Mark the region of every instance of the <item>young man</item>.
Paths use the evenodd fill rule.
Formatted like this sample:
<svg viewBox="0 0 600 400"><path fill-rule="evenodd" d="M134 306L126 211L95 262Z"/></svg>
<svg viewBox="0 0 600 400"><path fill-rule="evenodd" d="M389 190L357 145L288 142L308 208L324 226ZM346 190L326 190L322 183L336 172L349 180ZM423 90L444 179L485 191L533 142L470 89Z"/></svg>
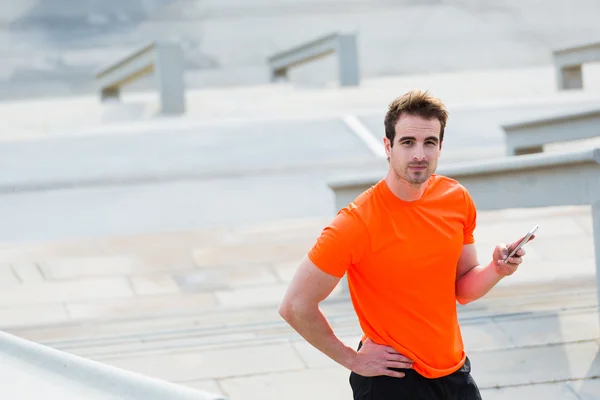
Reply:
<svg viewBox="0 0 600 400"><path fill-rule="evenodd" d="M481 399L477 386L470 374L470 363L465 353L457 316L456 303L466 304L483 296L504 277L513 274L526 252L522 249L515 256L505 260L511 246L497 245L488 265L479 265L473 234L476 224L476 208L467 190L454 180L435 174L448 114L443 102L425 92L411 91L390 103L384 122L386 135L384 143L389 163L387 175L340 212L324 230L300 266L280 306L280 315L302 336L317 349L351 371L350 382L355 399L385 400L390 399L430 400ZM340 341L319 309L319 303L330 294L345 273L352 301L364 334L357 351Z"/></svg>

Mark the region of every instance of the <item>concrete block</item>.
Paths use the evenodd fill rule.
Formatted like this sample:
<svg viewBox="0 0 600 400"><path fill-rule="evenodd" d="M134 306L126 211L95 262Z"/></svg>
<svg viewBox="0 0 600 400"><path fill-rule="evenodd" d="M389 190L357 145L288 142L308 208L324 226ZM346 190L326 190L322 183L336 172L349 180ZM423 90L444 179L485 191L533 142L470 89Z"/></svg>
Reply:
<svg viewBox="0 0 600 400"><path fill-rule="evenodd" d="M189 381L207 379L215 379L247 375L257 375L269 373L304 369L304 365L290 344L278 344L248 347L239 347L218 350L200 351L171 352L170 354L157 354L109 359L104 359L103 362L128 370L170 381Z"/></svg>
<svg viewBox="0 0 600 400"><path fill-rule="evenodd" d="M536 224L540 225L540 228L538 237L545 238L556 237L563 238L567 236L585 236L586 232L577 221L568 216L563 217L547 218L525 217L522 219L507 221L497 221L493 223L478 223L475 233L476 239L492 243L514 241L520 238L532 227ZM535 240L532 244L536 243Z"/></svg>
<svg viewBox="0 0 600 400"><path fill-rule="evenodd" d="M337 53L338 59L338 77L340 82L340 86L357 86L360 82L360 75L356 35L354 34L339 34L336 33L321 37L290 49L274 55L268 58L271 71L271 78L272 82L276 82L280 80L287 80L290 68L310 62L333 53Z"/></svg>
<svg viewBox="0 0 600 400"><path fill-rule="evenodd" d="M349 383L349 371L342 367L327 368L295 371L267 374L257 376L241 377L221 380L220 383L224 391L230 400L255 400L274 399L297 400L347 400L352 398L352 393Z"/></svg>
<svg viewBox="0 0 600 400"><path fill-rule="evenodd" d="M508 399L515 400L581 400L569 387L567 383L563 382L559 382L555 383L550 383L519 387L511 387L496 389L487 389L481 390L482 398L486 400L504 400Z"/></svg>
<svg viewBox="0 0 600 400"><path fill-rule="evenodd" d="M170 275L154 275L150 276L136 276L130 277L131 282L134 292L139 295L150 295L169 294L180 293L181 291L177 284Z"/></svg>
<svg viewBox="0 0 600 400"><path fill-rule="evenodd" d="M566 260L567 256L562 254L559 260L546 260L552 256L544 252L544 259L540 259L532 260L528 259L524 261L513 275L502 280L497 286L502 287L521 284L542 284L562 280L593 279L595 267L595 261L593 256L583 256L576 261Z"/></svg>
<svg viewBox="0 0 600 400"><path fill-rule="evenodd" d="M138 296L108 301L68 301L65 306L72 318L78 320L105 318L117 318L138 317L142 315L149 315L190 312L204 310L212 307L216 304L214 296L209 293L201 293L197 294L180 296Z"/></svg>
<svg viewBox="0 0 600 400"><path fill-rule="evenodd" d="M339 364L315 348L309 343L301 339L292 341L292 345L295 349L305 364L311 369L315 369L339 367ZM360 330L357 323L357 327L356 331L358 334L354 336L340 337L341 341L352 348L356 349L362 336L358 333Z"/></svg>
<svg viewBox="0 0 600 400"><path fill-rule="evenodd" d="M269 268L262 266L237 266L235 267L213 268L204 268L191 271L182 272L174 275L173 278L184 292L189 292L210 291L219 289L240 288L251 286L274 284L278 282L275 274L271 272Z"/></svg>
<svg viewBox="0 0 600 400"><path fill-rule="evenodd" d="M91 277L117 275L129 275L139 270L139 266L136 265L136 260L130 257L124 256L98 256L94 257L71 257L48 259L39 262L40 268L44 274L49 279L57 280L62 279L71 279L85 277Z"/></svg>
<svg viewBox="0 0 600 400"><path fill-rule="evenodd" d="M0 291L0 307L7 306L44 304L62 302L87 300L110 299L128 297L132 297L134 294L128 281L124 278L98 278L94 279L83 279L75 281L34 283Z"/></svg>
<svg viewBox="0 0 600 400"><path fill-rule="evenodd" d="M0 289L7 287L11 287L16 286L21 284L21 280L17 276L11 268L9 264L0 264Z"/></svg>
<svg viewBox="0 0 600 400"><path fill-rule="evenodd" d="M567 384L577 395L579 400L596 400L600 398L600 379L596 378L597 379L590 379L574 381L570 382Z"/></svg>
<svg viewBox="0 0 600 400"><path fill-rule="evenodd" d="M583 88L583 82L582 65L576 65L574 66L567 66L559 68L557 74L557 85L560 90L574 90Z"/></svg>
<svg viewBox="0 0 600 400"><path fill-rule="evenodd" d="M182 382L175 382L181 385L208 392L218 394L224 394L217 381L212 379L205 380L192 381Z"/></svg>
<svg viewBox="0 0 600 400"><path fill-rule="evenodd" d="M575 222L579 224L587 234L592 235L593 233L593 229L592 220L589 215L589 211L588 210L588 215L582 216L575 216L574 218Z"/></svg>
<svg viewBox="0 0 600 400"><path fill-rule="evenodd" d="M182 50L177 44L167 43L157 43L155 52L156 62L155 70L157 85L159 92L161 103L161 113L167 115L176 115L185 113L185 95L184 72L184 62Z"/></svg>
<svg viewBox="0 0 600 400"><path fill-rule="evenodd" d="M472 373L480 388L488 388L511 385L523 385L562 380L581 379L600 375L600 359L598 355L599 347L597 341L576 343L553 346L543 346L528 348L507 349L485 352L470 352L469 356L472 362Z"/></svg>
<svg viewBox="0 0 600 400"><path fill-rule="evenodd" d="M509 335L507 335L492 319L483 319L475 322L463 323L461 325L461 329L463 337L463 342L467 352L474 351L495 350L493 349L512 347L514 343Z"/></svg>
<svg viewBox="0 0 600 400"><path fill-rule="evenodd" d="M198 248L193 250L194 259L197 265L201 267L263 265L269 263L284 262L301 259L306 253L309 248L306 241L301 241L297 242L269 243L249 243L226 246L215 246L208 248Z"/></svg>
<svg viewBox="0 0 600 400"><path fill-rule="evenodd" d="M20 328L30 326L37 326L47 324L58 324L70 321L70 318L63 305L58 304L51 304L24 306L12 306L0 308L0 329Z"/></svg>
<svg viewBox="0 0 600 400"><path fill-rule="evenodd" d="M281 282L288 283L292 280L297 271L300 264L301 260L296 260L298 261L294 261L282 263L278 263L273 266L273 270L274 270L278 278Z"/></svg>
<svg viewBox="0 0 600 400"><path fill-rule="evenodd" d="M597 311L587 311L583 311L576 313L541 313L537 315L533 313L526 317L516 318L495 318L496 324L515 345L521 347L543 345L549 343L556 343L586 341L593 340L600 337L600 329L596 315Z"/></svg>
<svg viewBox="0 0 600 400"><path fill-rule="evenodd" d="M26 284L42 282L46 280L46 279L41 270L37 264L32 262L20 262L16 263L12 263L11 267L14 273L22 283Z"/></svg>
<svg viewBox="0 0 600 400"><path fill-rule="evenodd" d="M275 305L280 303L288 287L288 284L280 284L276 285L261 286L229 290L221 290L215 292L215 297L220 305L231 307L247 307L271 304Z"/></svg>

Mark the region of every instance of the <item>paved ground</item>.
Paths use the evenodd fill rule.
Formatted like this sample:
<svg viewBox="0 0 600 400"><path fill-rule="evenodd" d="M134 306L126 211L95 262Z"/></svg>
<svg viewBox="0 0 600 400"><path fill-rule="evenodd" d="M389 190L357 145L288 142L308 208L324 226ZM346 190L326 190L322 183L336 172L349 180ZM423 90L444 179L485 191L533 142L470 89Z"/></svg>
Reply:
<svg viewBox="0 0 600 400"><path fill-rule="evenodd" d="M283 398L290 399L349 399L347 372L304 343L276 314L277 306L298 262L328 219L321 218L225 229L26 244L4 245L0 250L4 264L1 270L0 320L5 331L99 361L193 387L226 394L231 400ZM466 344L473 366L473 373L483 391L485 399L598 399L600 379L599 324L589 211L587 206L549 209L482 212L477 235L480 258L487 261L495 242L510 239L534 222L543 227L543 234L528 246L529 258L518 274L500 284L486 299L458 308ZM353 346L361 335L349 301L337 290L323 308L338 336ZM557 246L570 251L554 252ZM572 263L574 253L578 262Z"/></svg>

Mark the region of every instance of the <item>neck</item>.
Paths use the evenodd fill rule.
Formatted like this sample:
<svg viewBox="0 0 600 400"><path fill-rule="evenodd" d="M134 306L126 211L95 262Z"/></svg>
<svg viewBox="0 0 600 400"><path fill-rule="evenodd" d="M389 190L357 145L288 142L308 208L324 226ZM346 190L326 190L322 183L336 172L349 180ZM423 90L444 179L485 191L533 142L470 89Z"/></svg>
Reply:
<svg viewBox="0 0 600 400"><path fill-rule="evenodd" d="M390 168L385 178L385 181L390 190L395 196L404 201L410 202L418 200L423 196L427 186L427 181L420 184L412 184L402 178Z"/></svg>

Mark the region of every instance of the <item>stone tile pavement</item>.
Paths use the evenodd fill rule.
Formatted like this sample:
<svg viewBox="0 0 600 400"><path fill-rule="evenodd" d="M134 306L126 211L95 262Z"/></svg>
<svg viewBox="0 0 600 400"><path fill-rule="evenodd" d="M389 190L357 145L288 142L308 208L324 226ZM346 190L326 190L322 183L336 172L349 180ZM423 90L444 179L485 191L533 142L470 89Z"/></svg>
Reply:
<svg viewBox="0 0 600 400"><path fill-rule="evenodd" d="M25 244L0 245L0 329L14 334L102 362L193 387L223 393L232 400L259 399L349 399L348 373L302 340L278 317L276 309L298 262L328 219L283 221L267 225L213 230ZM495 242L513 240L536 223L540 225L539 237L528 245L529 257L517 274L504 281L483 300L458 308L467 350L485 399L600 399L599 323L589 206L480 212L476 234L482 263L488 259ZM322 306L339 337L351 346L357 344L361 331L348 301L338 289ZM554 251L560 243L561 252Z"/></svg>

